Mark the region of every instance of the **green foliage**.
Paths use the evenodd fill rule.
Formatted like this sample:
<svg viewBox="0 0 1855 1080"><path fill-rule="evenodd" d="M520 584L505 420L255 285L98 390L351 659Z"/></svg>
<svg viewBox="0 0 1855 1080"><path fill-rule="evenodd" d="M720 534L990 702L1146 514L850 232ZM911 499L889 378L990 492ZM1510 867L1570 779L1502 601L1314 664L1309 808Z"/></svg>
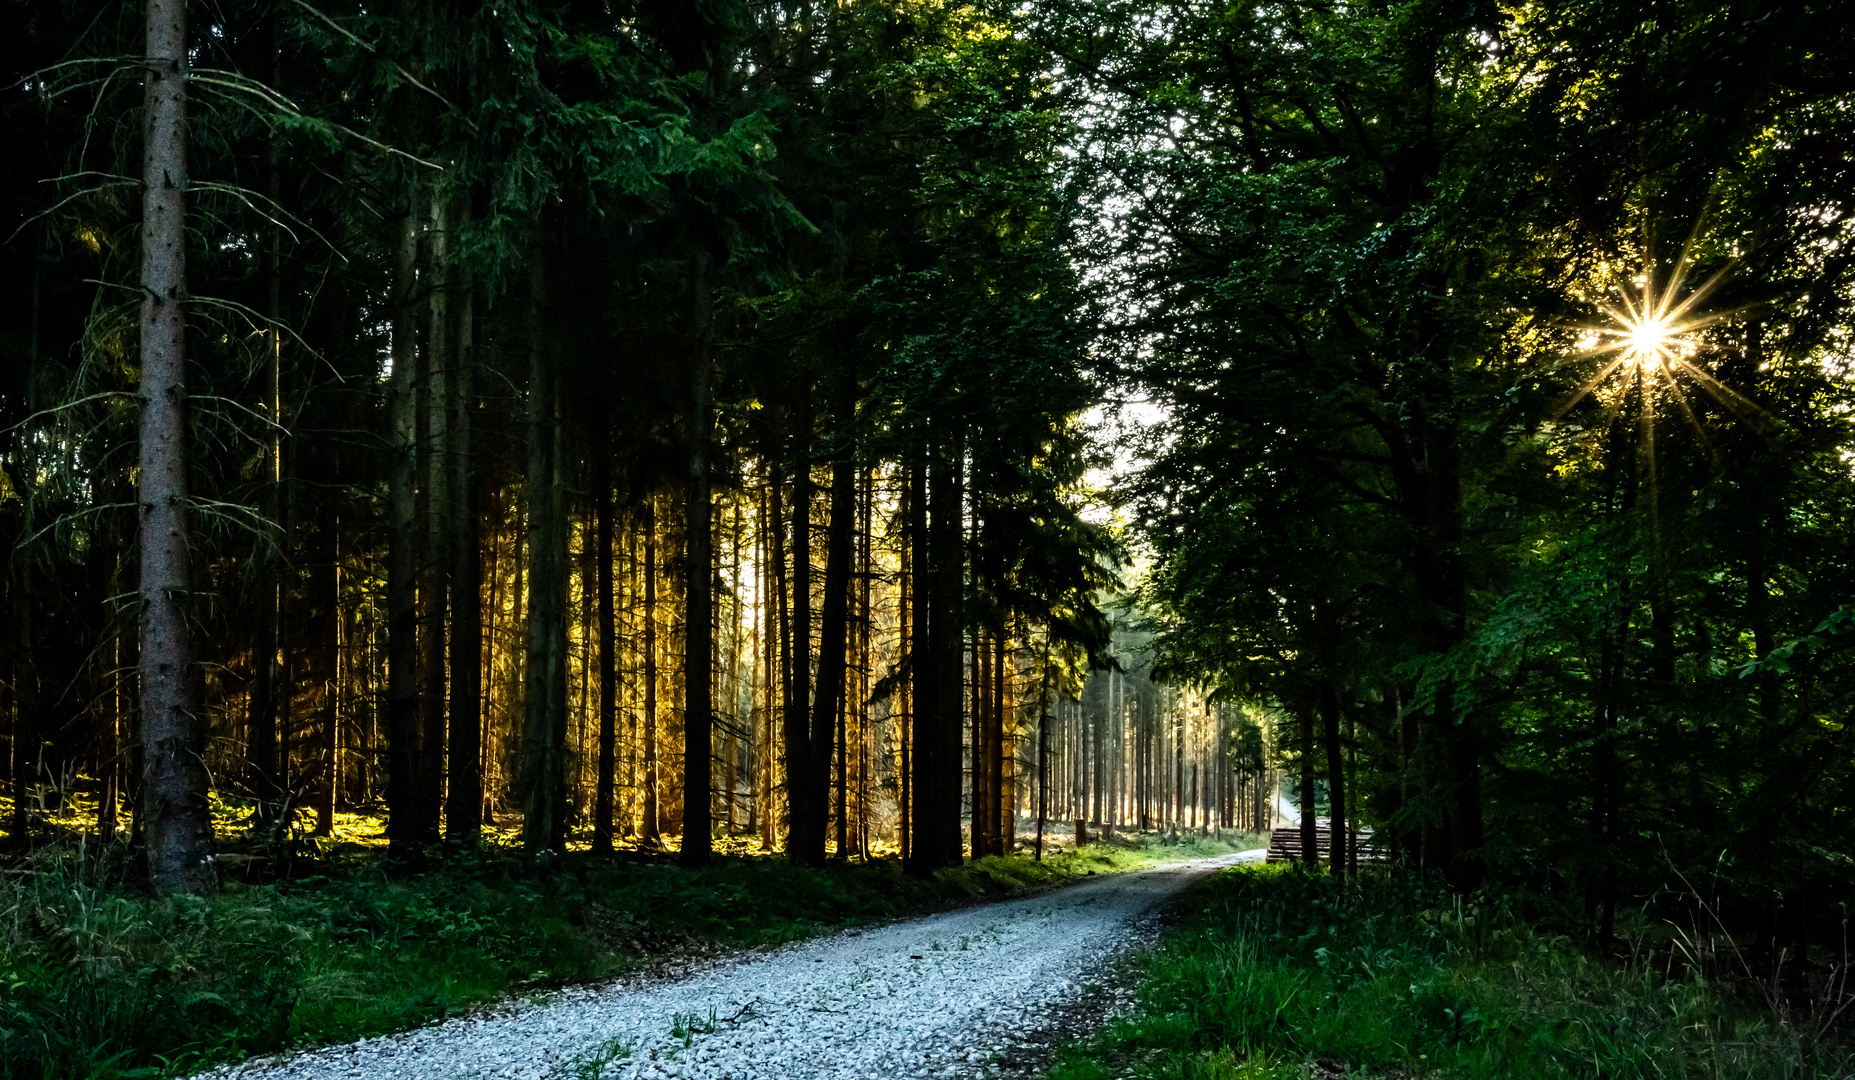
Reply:
<svg viewBox="0 0 1855 1080"><path fill-rule="evenodd" d="M1829 942L1837 929L1823 898L1849 892L1848 866L1818 853L1851 846L1846 713L1855 682L1842 612L1855 582L1845 543L1855 512L1846 315L1855 296L1855 172L1821 148L1854 138L1847 21L1811 5L1693 1L1659 7L1653 21L1605 4L1167 5L1161 18L1140 0L1060 0L1037 16L1047 36L1092 90L1093 218L1080 226L1103 257L1104 349L1130 383L1165 405L1124 498L1153 557L1143 597L1157 635L1156 670L1294 718L1328 692L1354 727L1341 750L1357 766L1351 810L1389 844L1471 889L1485 871L1538 881L1590 901L1596 931L1676 878L1716 874L1726 920L1761 937L1761 963L1777 957L1776 936ZM1650 362L1593 346L1651 295L1681 306L1677 346ZM1293 757L1326 758L1331 748L1292 746Z"/></svg>
<svg viewBox="0 0 1855 1080"><path fill-rule="evenodd" d="M1788 1022L1649 951L1624 962L1591 954L1566 937L1538 927L1570 923L1549 901L1524 893L1481 892L1466 898L1412 875L1366 874L1356 885L1282 866L1226 871L1198 889L1192 913L1147 961L1139 1014L1115 1022L1090 1044L1067 1051L1051 1080L1103 1077L1206 1078L1302 1076L1318 1062L1321 1076L1349 1070L1392 1076L1589 1078L1837 1076L1855 1069L1855 1046L1808 1036L1809 1024Z"/></svg>

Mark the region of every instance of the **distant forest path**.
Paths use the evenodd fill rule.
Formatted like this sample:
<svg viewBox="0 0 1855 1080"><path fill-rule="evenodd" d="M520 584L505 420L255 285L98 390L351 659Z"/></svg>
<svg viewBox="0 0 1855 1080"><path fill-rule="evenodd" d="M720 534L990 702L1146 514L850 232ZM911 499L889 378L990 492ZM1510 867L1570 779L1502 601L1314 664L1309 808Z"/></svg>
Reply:
<svg viewBox="0 0 1855 1080"><path fill-rule="evenodd" d="M1149 936L1165 903L1206 873L1264 855L1255 851L1113 875L1026 899L974 907L806 942L768 954L741 954L688 976L668 981L614 983L553 994L542 1004L459 1018L406 1033L252 1062L213 1075L240 1080L452 1078L686 1078L696 1080L798 1080L813 1077L947 1077L1018 1072L1041 1061L1037 1036L1115 956Z"/></svg>

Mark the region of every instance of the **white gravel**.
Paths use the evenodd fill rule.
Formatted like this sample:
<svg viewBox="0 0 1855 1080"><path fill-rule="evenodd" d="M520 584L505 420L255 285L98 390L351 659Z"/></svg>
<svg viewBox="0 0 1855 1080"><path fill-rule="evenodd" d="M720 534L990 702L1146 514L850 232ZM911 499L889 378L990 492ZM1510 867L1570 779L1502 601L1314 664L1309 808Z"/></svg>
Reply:
<svg viewBox="0 0 1855 1080"><path fill-rule="evenodd" d="M1148 937L1162 902L1196 878L1233 862L1261 860L1260 850L1102 878L1032 898L964 909L863 931L852 931L766 953L739 954L681 979L642 984L621 982L560 992L535 1003L458 1018L404 1033L216 1070L214 1080L473 1078L608 1080L800 1080L806 1078L966 1077L982 1074L998 1054L1070 998L1118 952Z"/></svg>

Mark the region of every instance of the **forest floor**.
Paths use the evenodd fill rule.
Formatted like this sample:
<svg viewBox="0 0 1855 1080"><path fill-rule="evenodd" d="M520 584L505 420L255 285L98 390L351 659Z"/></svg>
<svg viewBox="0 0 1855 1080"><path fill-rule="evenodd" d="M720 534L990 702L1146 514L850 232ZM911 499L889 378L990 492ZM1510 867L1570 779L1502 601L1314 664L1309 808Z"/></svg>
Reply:
<svg viewBox="0 0 1855 1080"><path fill-rule="evenodd" d="M1052 1027L1061 1025L1064 1013L1112 998L1110 964L1132 946L1151 937L1166 903L1192 881L1236 861L1261 859L1261 850L1111 875L1053 892L847 932L773 951L730 955L672 977L627 979L518 1003L403 1034L251 1063L217 1074L229 1080L306 1080L336 1077L387 1080L434 1077L688 1078L692 1080L795 1080L812 1077L937 1077L1019 1075L1042 1070Z"/></svg>
<svg viewBox="0 0 1855 1080"><path fill-rule="evenodd" d="M212 898L156 901L141 888L123 842L103 845L74 831L83 816L74 809L69 830L47 815L33 854L0 859L0 1077L174 1077L288 1048L309 1048L398 1032L617 978L661 982L753 950L774 949L843 930L1040 893L1067 883L1254 847L1260 839L1241 833L1221 840L1134 834L1075 850L1071 836L1057 836L1041 862L1021 854L970 861L926 880L904 877L893 857L804 868L736 842L706 870L679 869L668 852L625 851L616 859L572 852L543 871L493 842L409 873L392 869L372 842L379 821L342 820L336 837L279 865L254 841L237 842L233 817L223 823L223 889Z"/></svg>

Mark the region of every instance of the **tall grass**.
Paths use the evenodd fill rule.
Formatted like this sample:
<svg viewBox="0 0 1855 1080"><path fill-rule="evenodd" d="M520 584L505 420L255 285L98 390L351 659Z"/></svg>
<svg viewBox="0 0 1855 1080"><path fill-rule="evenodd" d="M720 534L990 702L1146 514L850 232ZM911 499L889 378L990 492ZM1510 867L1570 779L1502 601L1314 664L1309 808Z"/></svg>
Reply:
<svg viewBox="0 0 1855 1080"><path fill-rule="evenodd" d="M1847 1042L1794 1023L1699 976L1642 960L1623 962L1597 957L1567 938L1536 929L1549 915L1533 897L1484 894L1464 900L1411 877L1372 876L1356 887L1294 870L1272 867L1228 872L1205 885L1193 914L1155 951L1146 968L1141 1010L1060 1059L1051 1080L1104 1080L1109 1076L1202 1080L1344 1074L1481 1078L1795 1078L1855 1076L1855 1056Z"/></svg>

